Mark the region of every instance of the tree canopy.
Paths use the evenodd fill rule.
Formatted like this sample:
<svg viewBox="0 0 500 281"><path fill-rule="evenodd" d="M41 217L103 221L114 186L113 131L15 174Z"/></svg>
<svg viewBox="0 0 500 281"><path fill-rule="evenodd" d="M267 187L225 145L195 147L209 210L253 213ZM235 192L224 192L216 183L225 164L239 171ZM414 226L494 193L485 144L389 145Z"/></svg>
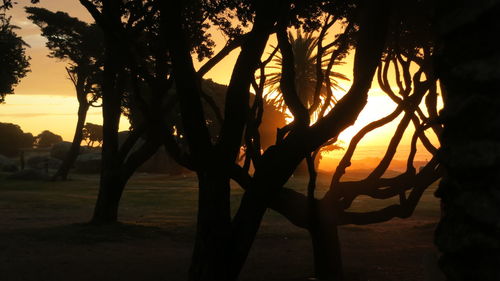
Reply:
<svg viewBox="0 0 500 281"><path fill-rule="evenodd" d="M103 129L102 125L95 124L87 122L84 127L83 130L83 139L87 144L87 146L93 146L96 142L99 146L102 144L103 138Z"/></svg>
<svg viewBox="0 0 500 281"><path fill-rule="evenodd" d="M329 62L327 56L332 53L332 49L322 53L323 57L319 58L316 49L319 43L319 38L312 33L305 33L298 29L294 34L290 31L288 34L294 57L295 81L299 98L303 105L309 108L313 105L315 97L315 93L317 81L316 65L318 61L321 61L321 69L323 76L327 73L326 69ZM286 107L280 88L281 72L283 61L282 57L280 53L272 60L275 64L268 67L276 71L267 74L266 81L267 90L271 93L266 94L269 100L282 110ZM334 71L328 71L328 85L335 90L342 90L338 80L349 80L345 75ZM328 94L326 90L327 85L327 81L322 81L323 85L322 89L320 93L322 99L327 102L332 102L332 104L326 106L330 107L336 101L335 97L327 99Z"/></svg>
<svg viewBox="0 0 500 281"><path fill-rule="evenodd" d="M29 58L25 53L25 49L28 45L22 40L22 38L15 33L16 26L11 25L9 19L4 17L4 15L0 14L0 91L0 103L4 101L5 95L14 93L14 88L29 71Z"/></svg>
<svg viewBox="0 0 500 281"><path fill-rule="evenodd" d="M26 7L25 9L30 20L41 28L42 34L47 40L46 46L50 51L49 56L55 58L66 61L70 64L67 68L69 77L77 89L79 102L86 103L94 103L100 96L100 79L102 79L102 69L104 48L102 31L97 25L86 23L63 12L53 12L43 8L33 7Z"/></svg>
<svg viewBox="0 0 500 281"><path fill-rule="evenodd" d="M87 113L90 106L94 106L97 100L101 98L102 72L104 49L103 35L101 29L95 24L89 24L71 16L63 12L53 12L42 8L32 7L26 7L26 11L30 20L40 27L42 34L47 40L46 46L50 50L49 57L55 58L68 62L66 69L69 77L75 88L76 96L79 104L78 111L78 118L71 147L60 167L57 172L53 175L53 179L66 179L70 169L77 158L83 137L83 131Z"/></svg>
<svg viewBox="0 0 500 281"><path fill-rule="evenodd" d="M51 146L56 143L62 142L63 140L61 136L53 133L48 130L45 130L35 137L35 142L36 146L42 148L46 148Z"/></svg>

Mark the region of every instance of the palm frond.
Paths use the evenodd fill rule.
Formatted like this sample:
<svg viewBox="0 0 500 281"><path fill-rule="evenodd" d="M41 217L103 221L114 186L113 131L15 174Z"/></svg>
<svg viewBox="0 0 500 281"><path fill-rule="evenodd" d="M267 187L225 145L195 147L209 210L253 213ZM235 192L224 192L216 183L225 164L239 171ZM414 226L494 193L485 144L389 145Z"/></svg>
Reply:
<svg viewBox="0 0 500 281"><path fill-rule="evenodd" d="M312 33L304 33L298 28L293 35L290 30L288 34L294 55L296 77L295 81L298 95L304 106L309 107L313 103L316 84L316 67L317 57L316 50L319 38ZM268 92L264 96L268 101L282 111L286 111L286 106L280 88L280 84L282 64L282 56L278 53L272 61L274 64L265 68L273 70L266 75L266 79L265 86ZM339 72L331 71L328 76L331 87L336 90L344 90L339 83L339 80L349 81L349 77ZM323 54L322 67L326 76L326 67L329 62L328 56L333 50L328 50ZM327 90L320 91L320 97L322 101L326 100ZM336 102L336 98L332 97L329 107L333 107ZM325 80L323 84L324 88L327 85ZM342 64L339 62L335 62L334 65Z"/></svg>

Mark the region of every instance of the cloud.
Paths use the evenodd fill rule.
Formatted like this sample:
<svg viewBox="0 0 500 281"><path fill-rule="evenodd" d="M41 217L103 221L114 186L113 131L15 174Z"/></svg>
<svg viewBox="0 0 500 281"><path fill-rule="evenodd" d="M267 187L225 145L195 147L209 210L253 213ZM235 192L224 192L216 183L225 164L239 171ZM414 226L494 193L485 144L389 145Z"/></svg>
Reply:
<svg viewBox="0 0 500 281"><path fill-rule="evenodd" d="M34 23L29 20L25 19L13 19L12 22L12 24L21 28L37 28L37 27Z"/></svg>
<svg viewBox="0 0 500 281"><path fill-rule="evenodd" d="M47 41L46 38L45 38L39 34L31 34L33 35L29 35L23 36L23 40L32 48L44 48Z"/></svg>

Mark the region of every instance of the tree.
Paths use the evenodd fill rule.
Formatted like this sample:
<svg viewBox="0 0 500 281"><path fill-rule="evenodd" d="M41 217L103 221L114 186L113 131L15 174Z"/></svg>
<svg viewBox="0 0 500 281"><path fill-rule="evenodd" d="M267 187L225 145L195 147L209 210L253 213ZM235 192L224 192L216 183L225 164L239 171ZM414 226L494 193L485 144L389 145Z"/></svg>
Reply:
<svg viewBox="0 0 500 281"><path fill-rule="evenodd" d="M62 12L52 12L43 8L31 7L26 7L26 11L29 15L28 18L41 28L43 36L48 40L46 44L50 52L49 56L55 58L66 61L70 64L66 69L69 77L75 88L76 96L79 104L78 113L78 118L71 147L60 167L53 177L53 179L61 178L65 180L78 155L83 137L83 131L87 113L89 108L100 98L101 93L101 89L103 50L102 33L99 27L94 24L88 24L70 16L66 13Z"/></svg>
<svg viewBox="0 0 500 281"><path fill-rule="evenodd" d="M106 48L103 89L104 122L103 127L103 165L99 194L93 220L103 223L116 221L121 194L134 165L161 142L179 163L196 172L199 181L198 222L189 280L236 280L242 268L267 208L274 208L296 225L309 230L314 245L316 277L342 280L342 266L336 225L372 223L410 215L426 187L440 177L436 161L432 161L417 174L412 164L417 141L428 144L423 132L429 127L439 132L439 127L429 123L435 113L435 79L427 64L432 53L424 52L424 58L406 48L388 48L386 36L404 21L390 17L393 2L355 1L339 1L338 5L321 1L202 1L180 2L168 1L129 1L81 1L105 32ZM331 110L323 112L315 123L311 123L310 110L301 101L297 92L294 54L287 31L290 26L301 25L319 28L326 25L317 19L327 12L345 18L352 26L333 44L338 47L331 54L328 66L349 46L355 46L354 79L348 92ZM351 142L341 165L334 174L328 195L320 199L315 196L315 169L312 156L322 145L336 140L339 134L354 122L366 103L368 92L377 69L377 77L387 89L388 95L400 105L394 113L369 125ZM280 88L285 103L295 120L281 129L274 144L262 151L258 129L262 120L264 106L262 94L265 83L265 65L271 60L262 56L269 37L273 32L277 35L282 61ZM340 180L359 141L367 132L392 120L402 113L403 119L389 144L385 157L367 178L358 182L344 182ZM221 129L214 135L209 129L202 100L206 95L201 79L207 70L237 46L241 47L226 93ZM133 137L120 148L117 144L117 132L121 101L127 87L128 70L131 70L131 99L143 114L145 122L139 123L133 133L137 138L144 133L147 137L144 153L128 156L127 148L133 145ZM406 172L394 178L383 177L405 130L411 122L417 127ZM230 41L196 72L192 59L193 46L209 46L206 22L226 32ZM362 193L378 198L400 197L400 203L375 212L357 214L347 210L351 202ZM309 162L310 180L306 196L284 187L299 163L305 159ZM230 217L230 179L235 180L245 191L235 216ZM396 62L405 82L395 81L401 93L394 94L387 78L387 68ZM251 162L256 170L249 173L249 165L237 165L242 144L247 148L245 164ZM430 116L421 115L418 106L425 95ZM178 109L180 119L163 115L167 106ZM318 78L325 74L321 60L316 65ZM240 21L241 25L235 25L223 15L229 14ZM323 85L322 79L316 79L315 98ZM415 73L409 72L412 62L419 66ZM250 104L250 86L257 92ZM421 50L422 42L413 46L413 50ZM255 79L255 71L261 71L260 79ZM435 151L432 145L428 145L428 150ZM174 83L176 91L169 91Z"/></svg>
<svg viewBox="0 0 500 281"><path fill-rule="evenodd" d="M19 83L20 79L24 78L29 71L29 58L25 53L25 47L29 46L13 31L19 27L17 27L10 24L10 19L6 16L5 12L11 8L13 4L11 0L2 0L0 7L0 87L0 103L4 103L5 95L9 94L13 94L13 87ZM31 3L38 3L40 0L31 0Z"/></svg>
<svg viewBox="0 0 500 281"><path fill-rule="evenodd" d="M130 1L125 4L114 1L79 1L86 7L103 30L105 48L103 81L102 86L103 132L102 168L98 198L94 212L92 222L99 224L117 221L117 212L120 199L125 185L130 177L139 166L158 150L160 145L168 142L175 143L175 139L171 135L167 141L163 135L173 133L175 129L174 125L164 122L164 112L171 112L174 105L168 91L172 85L171 81L168 77L170 73L169 63L165 45L158 40L159 27L157 23L157 9L152 2ZM141 111L143 118L133 129L120 147L118 143L118 125L123 102L126 97L131 102L129 106ZM137 149L132 151L133 147L142 136L146 141ZM196 44L200 55L206 51L201 44ZM192 26L200 25L200 21L191 21ZM200 32L192 32L191 36L197 36ZM122 17L122 12L127 13L128 17Z"/></svg>
<svg viewBox="0 0 500 281"><path fill-rule="evenodd" d="M312 107L315 101L315 93L317 81L316 64L320 60L324 77L327 72L326 68L329 61L323 58L319 58L316 49L319 45L319 41L324 39L316 36L311 32L304 34L299 28L294 36L290 31L288 34L294 57L295 81L299 98L302 104L308 108ZM270 101L277 105L277 107L283 110L286 106L280 89L281 71L283 60L279 53L273 60L275 65L268 67L277 70L268 74L266 78L266 85L269 92L266 96ZM329 71L327 79L329 80L328 85L335 89L341 90L343 88L338 84L337 79L348 80L346 76L340 73ZM326 91L327 83L328 82L324 81L320 92L320 96L324 102L332 102L326 107L331 107L336 101L335 97L328 98L328 92ZM332 53L331 51L321 52L324 57ZM272 93L277 94L273 98Z"/></svg>
<svg viewBox="0 0 500 281"><path fill-rule="evenodd" d="M309 118L314 120L320 117L335 104L336 100L332 89L342 90L342 87L338 84L337 79L345 80L349 80L346 76L338 72L332 71L332 67L340 61L345 56L349 49L349 37L352 30L353 24L347 25L345 33L332 42L324 46L325 37L328 31L334 24L339 23L346 25L340 14L333 16L329 14L325 17L325 21L321 28L318 36L314 36L313 31L303 34L301 30L297 28L295 38L291 32L287 32L294 58L295 85L300 102L308 109L310 116ZM277 57L273 59L275 65L268 67L277 71L267 74L265 85L268 91L266 98L283 111L287 108L284 98L280 88L281 74L281 70L283 66L283 57L278 53ZM321 155L320 150L331 150L341 147L330 141L327 148L318 148L311 157L316 167L318 166ZM303 174L307 173L307 164L304 160L296 169L296 174ZM330 48L336 47L334 51ZM329 54L331 58L326 58ZM286 133L286 128L282 133Z"/></svg>
<svg viewBox="0 0 500 281"><path fill-rule="evenodd" d="M4 155L9 157L18 156L20 149L27 148L32 148L34 141L34 136L30 133L24 133L19 126L14 124L8 123L0 123L0 135L2 136L0 139L0 154Z"/></svg>
<svg viewBox="0 0 500 281"><path fill-rule="evenodd" d="M175 79L178 89L182 87L180 102L185 104L184 117L190 121L191 131L186 130L191 149L198 164L197 169L200 179L200 203L197 238L191 271L193 280L206 280L215 278L232 280L236 278L249 250L266 208L290 176L297 165L309 153L315 150L322 144L332 138L356 118L358 111L348 116L339 115L343 108L362 110L362 102L357 106L369 87L356 87L371 82L370 67L364 68L364 73L356 77L354 90L341 102L325 118L309 128L309 113L300 102L294 88L293 60L289 60L293 55L286 34L287 22L268 11L287 10L278 3L273 2L263 6L256 4L255 11L257 15L253 27L236 63L226 97L225 120L218 143L213 147L205 142L205 134L202 128L202 120L193 118L196 108L189 102L198 98L191 93L201 93L192 82L196 77L188 54L180 41L172 42L171 49ZM228 197L228 185L231 171L238 170L233 164L239 149L240 141L247 118L248 90L253 79L253 71L258 68L264 45L276 22L278 26L277 36L284 60L282 91L295 120L286 137L266 150L263 155L255 153L254 165L257 171L245 182L240 178L240 184L247 188L234 219L230 219L228 201L223 199ZM361 63L368 66L378 62L377 48L365 49L361 46L369 41L360 40L359 44L365 56ZM183 38L179 15L174 14L169 16L172 33L171 37ZM364 28L368 28L380 35L380 26L367 19L373 19L368 16L366 20L371 23L363 26L363 35L370 34ZM383 37L374 36L379 40L372 40L371 44L384 42ZM337 122L337 130L326 130L331 124ZM384 22L377 21L382 27ZM213 166L218 168L215 172Z"/></svg>
<svg viewBox="0 0 500 281"><path fill-rule="evenodd" d="M19 83L20 79L24 78L29 71L29 58L25 53L25 49L27 45L14 31L17 27L10 24L10 20L0 13L0 90L0 103L4 103L5 95L9 94L13 94L14 87Z"/></svg>
<svg viewBox="0 0 500 281"><path fill-rule="evenodd" d="M42 148L46 148L51 146L56 143L62 142L63 140L61 136L53 133L48 130L45 130L35 137L35 145L38 147Z"/></svg>
<svg viewBox="0 0 500 281"><path fill-rule="evenodd" d="M97 124L90 123L86 123L83 129L83 140L87 142L87 146L93 147L96 142L99 146L102 144L103 138L102 126Z"/></svg>
<svg viewBox="0 0 500 281"><path fill-rule="evenodd" d="M436 70L444 90L444 108L440 117L444 126L442 138L442 146L439 159L444 168L444 175L436 194L442 201L442 217L435 234L435 242L442 254L439 265L449 281L461 280L486 280L491 281L500 279L500 199L499 195L500 181L498 174L500 167L499 155L500 139L498 132L499 125L500 93L498 69L499 50L491 38L500 31L498 23L498 14L500 10L500 1L494 1L457 4L445 0L436 2L436 21L439 33L439 46L436 61ZM455 16L460 13L460 17Z"/></svg>

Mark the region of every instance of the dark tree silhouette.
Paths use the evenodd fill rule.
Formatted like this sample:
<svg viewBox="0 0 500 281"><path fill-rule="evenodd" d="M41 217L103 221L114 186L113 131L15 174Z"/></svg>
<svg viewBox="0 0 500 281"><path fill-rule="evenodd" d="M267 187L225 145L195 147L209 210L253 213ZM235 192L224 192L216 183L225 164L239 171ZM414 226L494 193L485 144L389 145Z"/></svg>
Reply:
<svg viewBox="0 0 500 281"><path fill-rule="evenodd" d="M35 137L35 145L40 148L45 148L50 147L54 144L61 142L62 142L62 137L59 135L53 133L48 130L45 130Z"/></svg>
<svg viewBox="0 0 500 281"><path fill-rule="evenodd" d="M20 149L25 148L32 148L34 141L34 136L30 133L24 133L19 126L14 124L8 123L0 123L0 135L2 136L0 139L0 154L11 157L19 155Z"/></svg>
<svg viewBox="0 0 500 281"><path fill-rule="evenodd" d="M182 41L172 42L170 47L176 84L180 94L181 107L185 102L184 120L189 119L190 130L186 132L197 167L200 183L198 231L191 271L191 280L207 280L217 278L224 280L231 280L236 278L245 260L265 210L269 206L300 161L325 142L333 138L353 121L364 105L363 101L371 82L372 75L378 63L384 41L384 21L375 20L375 12L383 14L384 9L377 8L365 14L358 43L358 49L362 55L357 57L354 86L344 99L340 101L332 111L313 125L309 127L309 113L300 102L294 88L293 61L288 61L293 57L286 34L288 15L277 15L270 11L287 11L285 3L269 2L265 6L258 3L253 6L256 14L254 23L235 66L226 96L225 120L218 143L213 147L205 141L207 137L203 130L203 120L193 118L196 108L190 102L198 98L192 94L197 92L199 100L200 90L191 81L197 77ZM259 67L259 61L269 34L273 31L275 23L278 27L278 43L283 57L282 90L285 100L295 118L288 134L274 146L269 147L254 163L256 171L246 182L240 181L246 190L238 210L233 220L229 217L228 195L228 186L232 171L238 170L234 162L239 150L241 136L247 119L248 91L253 79L253 71ZM167 19L172 33L171 37L185 38L181 25L181 8L173 6L168 9ZM338 263L332 263L337 275L341 272ZM353 114L341 113L346 109ZM362 63L365 67L359 68Z"/></svg>
<svg viewBox="0 0 500 281"><path fill-rule="evenodd" d="M83 140L88 144L86 145L91 147L95 146L96 141L99 146L102 144L103 138L103 128L101 125L90 123L86 123L84 127L83 128Z"/></svg>
<svg viewBox="0 0 500 281"><path fill-rule="evenodd" d="M344 20L340 15L334 16L328 14L325 19L318 36L314 36L313 32L303 33L299 28L294 36L291 32L287 32L294 58L295 84L300 102L309 110L310 120L316 120L321 116L335 104L337 100L333 93L333 90L343 90L337 80L349 80L344 74L332 71L332 67L340 62L348 50L348 45L347 40L353 24L347 25L347 31L340 37L325 46L323 44L328 30L335 24ZM283 112L287 107L280 86L282 77L281 72L284 61L279 51L276 56L272 61L275 63L267 68L276 70L267 74L265 85L268 92L264 97ZM332 141L315 151L311 160L318 167L321 156L320 150L333 150L341 147ZM308 172L306 161L304 161L296 168L295 174L304 174ZM287 128L284 127L285 130L280 130L280 133L286 133ZM332 47L337 47L334 52Z"/></svg>
<svg viewBox="0 0 500 281"><path fill-rule="evenodd" d="M178 131L177 136L185 136L183 124L175 124L175 107L179 108L174 91L168 91L172 88L173 80L166 42L166 32L159 16L159 3L153 1L145 3L138 1L130 1L126 4L115 1L85 1L80 1L89 11L104 31L106 49L104 66L103 99L103 167L100 184L100 190L93 218L96 223L116 222L119 202L126 182L136 169L156 151L160 145L165 145L172 157L187 167L193 167L186 155L186 147L180 148L179 144L185 143L173 134ZM189 49L197 53L199 60L212 54L213 42L205 31L207 27L204 22L207 15L214 21L220 24L230 39L230 43L211 59L199 70L198 75L202 76L230 52L245 42L245 36L241 36L241 28L233 28L230 24L230 20L216 16L228 3L212 3L208 1L200 6L193 1L194 9L186 17L190 23L185 27L189 29ZM141 112L142 120L133 126L132 132L119 148L118 143L118 122L124 98L129 102L128 107ZM132 148L140 137L146 140L141 148L131 153ZM214 103L207 95L202 95L213 108ZM242 16L250 17L249 12L240 11ZM238 3L231 3L231 7L236 8ZM201 6L205 12L197 12ZM174 112L166 117L165 112ZM121 11L128 16L122 17Z"/></svg>
<svg viewBox="0 0 500 281"><path fill-rule="evenodd" d="M437 1L436 12L436 29L440 32L436 68L444 90L444 107L441 117L444 127L439 159L444 168L444 175L436 195L441 198L443 215L437 229L435 242L441 252L440 265L448 281L469 280L500 280L500 199L498 195L500 191L500 149L500 76L498 71L500 52L498 45L493 39L500 31L498 16L500 12L500 1L486 1L462 3L458 5L453 1Z"/></svg>
<svg viewBox="0 0 500 281"><path fill-rule="evenodd" d="M317 71L316 66L319 61L321 65L321 76L324 77L328 63L327 56L332 53L332 50L322 50L319 52L316 50L322 43L323 38L315 36L312 32L308 33L303 33L300 29L294 34L288 31L288 35L294 56L294 66L296 74L295 82L300 100L304 106L311 108L315 102L315 92L317 83ZM276 70L268 74L266 78L266 85L270 93L265 97L276 105L277 107L283 110L286 106L281 92L279 87L281 78L281 72L283 60L279 52L273 60L274 65L267 67ZM328 84L333 88L339 90L343 88L338 84L338 80L349 80L346 76L340 73L329 71L328 78ZM331 102L326 108L330 108L336 100L335 96L328 98L328 93L326 90L326 81L322 81L323 84L319 93L324 102ZM324 32L320 34L325 37L326 31L326 27L330 27L335 23L330 21L325 24ZM324 58L318 57L318 52L322 54ZM270 96L273 92L276 96ZM331 48L334 44L329 44Z"/></svg>
<svg viewBox="0 0 500 281"><path fill-rule="evenodd" d="M78 155L83 137L83 130L88 110L100 97L101 93L101 89L103 54L103 44L102 33L99 27L94 24L88 24L68 15L67 13L61 12L52 12L43 8L31 7L26 7L26 11L29 15L28 18L41 28L42 34L48 40L46 44L50 52L49 56L55 58L69 62L69 64L66 68L69 78L74 85L77 99L79 104L78 113L78 118L71 147L57 172L53 175L53 179L61 178L65 180Z"/></svg>
<svg viewBox="0 0 500 281"><path fill-rule="evenodd" d="M367 1L361 2L339 1L338 6L320 1L227 1L192 1L188 3L169 1L96 1L80 0L104 30L106 46L103 91L104 124L103 133L103 165L99 195L94 215L94 222L116 222L119 201L126 182L134 170L134 166L124 169L122 163L137 163L162 143L179 163L195 171L199 181L198 222L189 280L237 280L267 208L275 209L296 225L310 230L315 255L315 268L318 279L342 280L342 268L337 226L344 224L368 224L411 215L423 191L440 176L435 158L417 173L413 164L418 140L432 153L436 151L423 132L430 127L438 135L441 127L431 121L436 118L436 80L429 65L433 50L421 42L410 47L402 45L403 39L393 36L407 34L408 26L398 30L405 18L392 18L393 1ZM331 110L325 109L315 124L310 121L310 110L301 101L297 91L293 52L287 31L292 24L320 28L327 25L318 20L325 12L345 18L351 25L335 42L336 49L331 53L331 63L351 45L355 47L354 69L352 86ZM333 177L331 187L322 199L315 196L315 168L311 160L320 147L336 140L340 132L354 123L367 101L369 88L376 73L380 84L398 106L394 113L367 126L351 142L344 158ZM282 61L280 88L286 105L295 118L292 123L280 129L275 144L262 151L258 129L263 117L264 108L262 95L265 83L265 65L273 58L263 54L269 37L273 32L277 35ZM354 182L341 180L358 142L366 133L391 121L402 114L402 119L389 144L384 158L366 179ZM214 134L209 128L202 100L210 101L202 82L203 75L233 49L239 46L241 50L235 64L226 92L220 130ZM127 94L143 115L143 121L136 125L131 138L120 148L116 142L121 100ZM416 127L406 172L394 178L383 177L410 122ZM191 54L194 49L200 56L211 55L211 44L208 38L207 25L221 28L231 40L196 72ZM381 199L399 197L400 203L373 212L355 213L347 209L359 194ZM305 195L283 187L303 159L308 160L311 180ZM235 216L230 213L230 179L235 180L245 191ZM145 152L127 159L128 150L141 135L146 135ZM315 95L325 83L329 92L328 78L324 84L320 75L327 76L333 64L324 73L320 59ZM400 73L395 82L388 80L388 69L392 64ZM243 167L237 164L243 143L247 151ZM227 12L238 18L241 25L234 26L226 16ZM424 97L428 110L427 117L418 106ZM174 108L180 119L163 113ZM257 93L251 103L250 87ZM256 170L249 174L250 161ZM255 71L260 71L259 79L255 79ZM411 72L412 65L417 65L417 71ZM393 93L394 83L400 92ZM169 91L174 83L176 91Z"/></svg>
<svg viewBox="0 0 500 281"><path fill-rule="evenodd" d="M173 144L178 142L172 134L177 127L165 120L165 112L172 112L175 105L172 92L168 92L172 85L171 74L166 46L159 38L163 30L159 27L157 4L152 2L132 1L125 3L114 1L81 1L104 31L105 39L104 77L102 86L103 94L103 133L102 168L99 193L92 221L96 223L108 223L116 221L119 202L126 183L135 170L155 153L161 145ZM120 147L118 141L118 126L123 103L126 97L128 107L141 112L142 117L133 125L133 129ZM191 35L196 43L190 48L196 50L202 59L208 54L211 41L204 37L200 28L202 21L201 16L195 14L190 17L193 28ZM137 150L131 150L140 138L146 139ZM179 152L171 152L175 157ZM123 17L122 11L128 17Z"/></svg>
<svg viewBox="0 0 500 281"><path fill-rule="evenodd" d="M10 19L5 17L5 15L0 11L0 103L4 103L5 95L9 94L13 94L14 88L20 81L20 79L24 78L29 70L29 58L25 53L25 49L27 45L14 31L17 27L10 24Z"/></svg>

